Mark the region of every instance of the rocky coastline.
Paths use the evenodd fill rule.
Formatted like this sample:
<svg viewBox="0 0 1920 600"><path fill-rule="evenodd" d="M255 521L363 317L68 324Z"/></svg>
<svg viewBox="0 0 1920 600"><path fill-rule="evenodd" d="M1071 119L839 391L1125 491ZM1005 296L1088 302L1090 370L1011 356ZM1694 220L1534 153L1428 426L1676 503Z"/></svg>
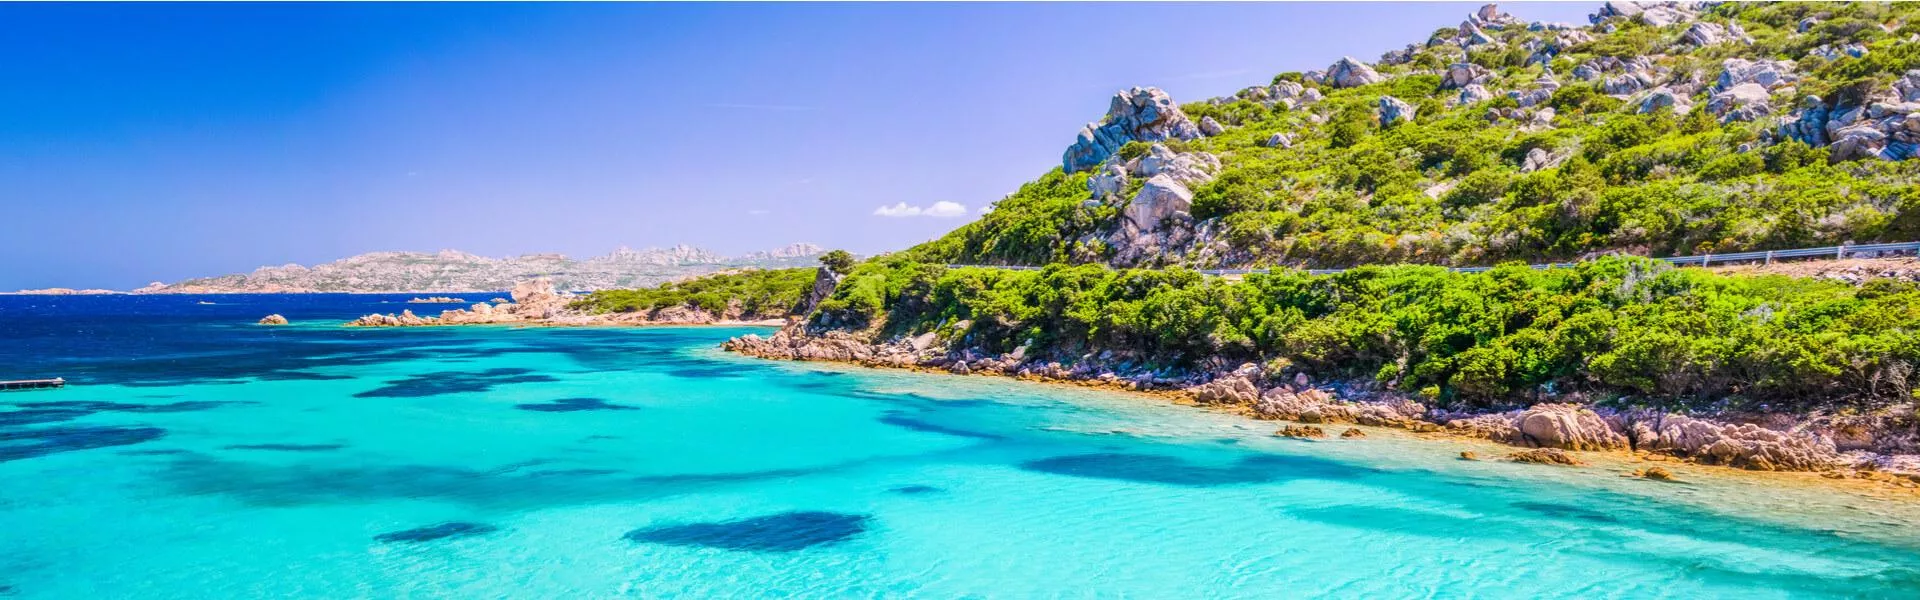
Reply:
<svg viewBox="0 0 1920 600"><path fill-rule="evenodd" d="M1147 392L1260 420L1288 421L1305 425L1364 425L1494 441L1519 448L1507 460L1576 465L1530 451L1621 452L1649 461L1678 461L1759 471L1817 472L1825 478L1868 480L1920 491L1920 448L1906 414L1863 416L1748 414L1688 415L1645 409L1618 409L1592 405L1577 396L1508 411L1452 411L1430 405L1409 395L1360 382L1314 382L1304 374L1271 373L1257 364L1184 373L1148 370L1110 354L1085 355L1064 362L1024 347L1006 354L989 355L976 349L952 346L933 333L878 342L841 330L812 328L796 322L767 337L751 334L727 340L723 350L765 359L839 362L864 366L996 376Z"/></svg>
<svg viewBox="0 0 1920 600"><path fill-rule="evenodd" d="M351 327L411 327L473 325L581 326L705 325L783 325L784 319L750 319L734 306L718 314L688 306L673 306L645 312L617 313L591 313L569 307L577 297L557 291L551 278L537 278L516 283L508 299L495 298L492 302L476 303L467 308L442 311L438 316L421 316L408 309L396 314L369 314L344 324Z"/></svg>

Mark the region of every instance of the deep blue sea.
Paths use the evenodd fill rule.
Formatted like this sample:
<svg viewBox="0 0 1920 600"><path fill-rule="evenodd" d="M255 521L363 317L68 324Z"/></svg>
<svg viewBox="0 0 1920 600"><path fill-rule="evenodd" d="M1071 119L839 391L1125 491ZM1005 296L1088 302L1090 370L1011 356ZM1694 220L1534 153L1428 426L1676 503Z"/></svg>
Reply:
<svg viewBox="0 0 1920 600"><path fill-rule="evenodd" d="M264 296L0 297L0 379L66 376L67 390L0 393L0 598L1053 598L1652 598L1920 597L1920 500L1889 500L1715 468L1677 467L1680 485L1619 477L1627 464L1566 468L1455 459L1462 448L1497 457L1503 448L1368 428L1366 439L1303 441L1272 437L1275 426L1129 395L1009 381L752 360L718 352L717 344L745 328L341 328L340 322L370 312L398 312L406 296L274 295ZM294 320L284 328L253 324L269 312Z"/></svg>

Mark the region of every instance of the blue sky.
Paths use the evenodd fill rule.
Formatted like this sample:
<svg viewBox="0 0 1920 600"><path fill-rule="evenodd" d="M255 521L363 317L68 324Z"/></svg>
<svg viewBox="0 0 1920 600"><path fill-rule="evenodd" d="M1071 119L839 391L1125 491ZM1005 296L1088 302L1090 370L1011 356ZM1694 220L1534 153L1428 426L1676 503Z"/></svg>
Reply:
<svg viewBox="0 0 1920 600"><path fill-rule="evenodd" d="M0 5L0 224L0 289L55 286L123 288L291 262L311 264L369 251L459 249L492 256L537 252L594 255L614 248L694 244L733 254L802 240L867 253L897 249L937 236L975 216L975 211L1056 165L1079 126L1100 117L1114 91L1134 85L1159 85L1183 103L1229 93L1283 71L1322 68L1344 54L1368 60L1461 21L1477 3L1067 4L362 4ZM1507 3L1502 8L1524 19L1581 23L1597 3Z"/></svg>

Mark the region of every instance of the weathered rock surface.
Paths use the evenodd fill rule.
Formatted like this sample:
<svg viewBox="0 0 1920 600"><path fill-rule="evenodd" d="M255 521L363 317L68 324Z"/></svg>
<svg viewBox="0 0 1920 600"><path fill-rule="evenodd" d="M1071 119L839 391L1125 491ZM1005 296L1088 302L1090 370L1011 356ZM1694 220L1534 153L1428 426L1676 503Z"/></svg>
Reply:
<svg viewBox="0 0 1920 600"><path fill-rule="evenodd" d="M1206 116L1201 119L1198 126L1200 133L1208 137L1222 135L1225 131L1225 127L1215 120L1210 116Z"/></svg>
<svg viewBox="0 0 1920 600"><path fill-rule="evenodd" d="M1492 92L1483 86L1478 84L1471 84L1462 87L1460 93L1457 98L1457 103L1463 105L1476 103L1492 99L1494 96Z"/></svg>
<svg viewBox="0 0 1920 600"><path fill-rule="evenodd" d="M1567 466L1584 466L1586 463L1562 450L1550 448L1537 448L1509 454L1506 458L1510 461L1520 463Z"/></svg>
<svg viewBox="0 0 1920 600"><path fill-rule="evenodd" d="M1295 438L1322 438L1326 437L1325 431L1318 427L1310 425L1300 426L1288 425L1283 427L1274 434L1277 436Z"/></svg>
<svg viewBox="0 0 1920 600"><path fill-rule="evenodd" d="M1760 84L1752 82L1744 82L1711 96L1706 104L1706 110L1728 122L1737 121L1753 121L1771 114L1769 103L1770 95L1766 88Z"/></svg>
<svg viewBox="0 0 1920 600"><path fill-rule="evenodd" d="M1325 82L1335 88L1347 88L1363 86L1384 81L1384 77L1367 65L1351 57L1343 57L1328 68L1325 75Z"/></svg>
<svg viewBox="0 0 1920 600"><path fill-rule="evenodd" d="M1416 116L1416 108L1409 103L1394 97L1382 95L1378 102L1378 114L1381 125L1389 125L1413 121Z"/></svg>
<svg viewBox="0 0 1920 600"><path fill-rule="evenodd" d="M1191 140L1201 137L1201 131L1185 114L1168 94L1156 87L1137 87L1116 94L1111 100L1109 110L1101 122L1086 124L1063 156L1063 167L1069 174L1099 166L1129 141L1158 141L1170 139Z"/></svg>
<svg viewBox="0 0 1920 600"><path fill-rule="evenodd" d="M289 322L287 318L279 314L270 314L256 322L261 325L288 325Z"/></svg>
<svg viewBox="0 0 1920 600"><path fill-rule="evenodd" d="M1442 79L1441 89L1456 89L1474 85L1483 84L1492 79L1493 74L1489 69L1473 63L1460 62L1450 65Z"/></svg>
<svg viewBox="0 0 1920 600"><path fill-rule="evenodd" d="M1636 449L1670 452L1708 464L1718 464L1757 470L1819 470L1839 465L1841 459L1831 440L1822 436L1778 431L1751 424L1719 423L1680 415L1643 412L1623 415L1616 420Z"/></svg>
<svg viewBox="0 0 1920 600"><path fill-rule="evenodd" d="M1187 390L1200 403L1214 404L1250 405L1260 400L1260 391L1252 381L1245 377L1231 375Z"/></svg>

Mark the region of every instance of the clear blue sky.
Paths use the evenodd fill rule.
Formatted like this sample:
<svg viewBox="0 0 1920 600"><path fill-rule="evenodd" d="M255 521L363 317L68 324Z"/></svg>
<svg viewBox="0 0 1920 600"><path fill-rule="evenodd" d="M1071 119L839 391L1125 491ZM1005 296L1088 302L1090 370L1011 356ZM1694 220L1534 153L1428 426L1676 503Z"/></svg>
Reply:
<svg viewBox="0 0 1920 600"><path fill-rule="evenodd" d="M1112 92L1133 85L1159 85L1184 103L1267 82L1275 72L1323 68L1343 54L1369 59L1463 20L1475 3L1075 4L927 4L0 5L0 289L56 286L121 288L293 262L311 264L369 251L459 249L492 256L555 251L583 257L626 246L695 244L731 254L804 240L865 253L896 249L937 236L975 216L975 211L1054 166L1080 126L1101 116ZM1582 23L1597 3L1505 5L1523 19ZM964 217L875 215L880 206L930 207L939 201L965 205Z"/></svg>

